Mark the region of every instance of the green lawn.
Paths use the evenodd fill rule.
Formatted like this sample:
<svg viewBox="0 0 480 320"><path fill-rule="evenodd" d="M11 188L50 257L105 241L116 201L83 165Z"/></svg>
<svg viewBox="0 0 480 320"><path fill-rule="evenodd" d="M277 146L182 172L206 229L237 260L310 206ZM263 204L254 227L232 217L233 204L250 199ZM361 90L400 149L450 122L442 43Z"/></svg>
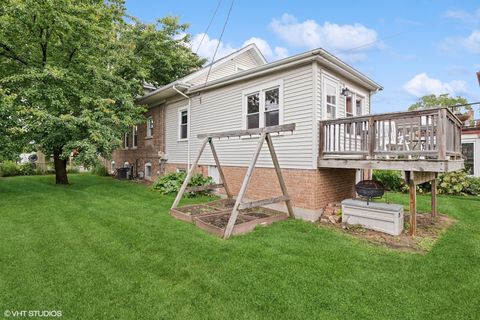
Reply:
<svg viewBox="0 0 480 320"><path fill-rule="evenodd" d="M480 198L439 197L439 210L456 218L459 222L439 240L428 254L403 253L371 244L334 230L318 228L314 224L290 220L226 241L214 237L191 225L173 219L167 212L174 197L161 196L142 185L85 175L71 175L71 186L55 186L53 176L0 178L0 312L7 310L61 310L65 319L269 319L478 319L480 315ZM419 210L428 210L430 196L419 196ZM408 199L404 195L390 194L388 200L406 204Z"/></svg>

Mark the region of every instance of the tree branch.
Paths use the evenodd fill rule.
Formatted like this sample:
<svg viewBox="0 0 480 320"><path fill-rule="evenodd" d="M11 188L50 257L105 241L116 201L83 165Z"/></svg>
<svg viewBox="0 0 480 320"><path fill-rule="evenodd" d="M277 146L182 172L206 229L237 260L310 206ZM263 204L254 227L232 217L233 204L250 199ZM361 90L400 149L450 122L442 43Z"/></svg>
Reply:
<svg viewBox="0 0 480 320"><path fill-rule="evenodd" d="M4 52L0 52L0 54L8 58L12 59L25 65L28 66L28 62L25 60L19 57L11 48L4 44L0 43L0 48L1 48L5 50ZM8 55L6 54L7 52L8 54Z"/></svg>

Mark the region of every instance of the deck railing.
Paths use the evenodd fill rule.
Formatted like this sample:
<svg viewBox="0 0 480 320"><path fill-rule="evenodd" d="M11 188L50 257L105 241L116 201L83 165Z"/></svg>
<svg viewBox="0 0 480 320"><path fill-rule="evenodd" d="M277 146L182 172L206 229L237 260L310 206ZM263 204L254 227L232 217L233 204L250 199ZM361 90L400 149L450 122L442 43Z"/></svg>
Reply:
<svg viewBox="0 0 480 320"><path fill-rule="evenodd" d="M320 121L319 152L319 159L345 158L374 159L433 159L444 160L461 158L461 135L462 123L449 109L445 108L360 116Z"/></svg>

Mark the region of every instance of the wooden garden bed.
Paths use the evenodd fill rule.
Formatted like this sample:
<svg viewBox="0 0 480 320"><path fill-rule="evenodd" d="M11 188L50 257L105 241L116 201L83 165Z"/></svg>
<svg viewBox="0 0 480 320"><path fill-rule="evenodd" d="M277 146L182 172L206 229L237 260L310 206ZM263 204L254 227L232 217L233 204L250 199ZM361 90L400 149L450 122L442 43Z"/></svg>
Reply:
<svg viewBox="0 0 480 320"><path fill-rule="evenodd" d="M216 201L200 205L190 205L171 209L172 216L180 220L193 223L204 230L218 236L223 236L233 208L235 200L229 199L222 199ZM232 234L234 235L243 234L252 231L258 225L268 225L274 222L288 219L288 214L267 208L261 207L256 207L241 210L235 223Z"/></svg>
<svg viewBox="0 0 480 320"><path fill-rule="evenodd" d="M220 212L221 210L211 206L205 205L189 205L185 206L171 209L171 215L176 218L180 220L188 222L193 223L193 218L197 216L204 215L209 215Z"/></svg>

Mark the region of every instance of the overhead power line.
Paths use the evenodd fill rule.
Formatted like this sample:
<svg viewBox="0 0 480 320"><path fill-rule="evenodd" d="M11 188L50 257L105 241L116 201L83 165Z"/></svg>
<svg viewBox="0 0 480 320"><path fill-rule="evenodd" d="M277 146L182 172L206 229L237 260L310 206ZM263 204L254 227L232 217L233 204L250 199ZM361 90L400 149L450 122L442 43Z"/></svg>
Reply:
<svg viewBox="0 0 480 320"><path fill-rule="evenodd" d="M199 44L195 52L197 54L206 36L207 35L213 21L222 2L222 0L219 0L211 18L207 26Z"/></svg>
<svg viewBox="0 0 480 320"><path fill-rule="evenodd" d="M220 36L218 40L218 42L212 58L211 61L205 82L205 86L208 81L209 76L219 47L221 43L227 24L229 20L230 15L234 4L235 0L232 0L226 17Z"/></svg>

